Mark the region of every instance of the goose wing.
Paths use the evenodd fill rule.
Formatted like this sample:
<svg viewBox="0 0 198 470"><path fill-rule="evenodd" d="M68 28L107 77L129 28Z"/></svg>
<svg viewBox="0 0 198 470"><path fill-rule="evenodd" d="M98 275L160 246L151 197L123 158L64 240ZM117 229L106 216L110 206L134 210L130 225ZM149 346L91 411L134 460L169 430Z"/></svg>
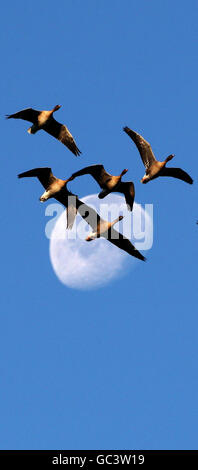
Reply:
<svg viewBox="0 0 198 470"><path fill-rule="evenodd" d="M151 165L155 162L156 162L156 159L154 155L150 144L140 135L134 131L127 127L122 128L131 138L136 145L139 151L141 158L146 169L147 171Z"/></svg>
<svg viewBox="0 0 198 470"><path fill-rule="evenodd" d="M32 169L28 171L18 174L18 178L29 177L37 177L42 185L43 185L45 189L53 182L55 178L52 172L51 168L46 167L44 168L38 168Z"/></svg>
<svg viewBox="0 0 198 470"><path fill-rule="evenodd" d="M135 195L135 187L133 182L122 182L119 184L118 191L122 193L123 193L125 197L126 203L130 211L131 210L132 212L133 206Z"/></svg>
<svg viewBox="0 0 198 470"><path fill-rule="evenodd" d="M188 173L183 170L179 168L173 168L165 167L160 175L161 176L168 176L176 178L182 180L187 183L192 184L193 182L193 180Z"/></svg>
<svg viewBox="0 0 198 470"><path fill-rule="evenodd" d="M96 211L96 210L86 204L79 199L77 199L77 209L82 218L92 227L93 231L96 231L98 226L99 222L102 223L103 221L103 220Z"/></svg>
<svg viewBox="0 0 198 470"><path fill-rule="evenodd" d="M111 175L105 170L103 165L101 164L95 164L97 165L92 165L84 168L72 174L72 179L77 178L75 177L81 176L86 174L90 174L98 183L99 185L103 184L102 185L111 178Z"/></svg>
<svg viewBox="0 0 198 470"><path fill-rule="evenodd" d="M64 144L74 155L78 156L81 152L77 146L73 137L66 126L62 124L57 121L52 117L52 118L48 120L46 124L43 127L44 130Z"/></svg>
<svg viewBox="0 0 198 470"><path fill-rule="evenodd" d="M119 248L125 251L132 256L133 256L143 261L147 260L146 259L135 247L130 241L129 239L128 239L122 234L118 232L113 228L111 228L109 232L108 240L113 244Z"/></svg>
<svg viewBox="0 0 198 470"><path fill-rule="evenodd" d="M72 229L77 213L77 199L78 199L76 195L67 190L67 188L65 188L55 196L55 199L63 205L66 209L66 218L67 222L66 227L68 229Z"/></svg>
<svg viewBox="0 0 198 470"><path fill-rule="evenodd" d="M75 205L71 204L70 203L66 209L66 217L67 223L66 228L68 229L72 229L77 213L77 210Z"/></svg>
<svg viewBox="0 0 198 470"><path fill-rule="evenodd" d="M20 111L14 114L8 115L6 115L7 120L8 119L13 118L18 119L22 119L33 123L37 122L38 116L40 113L40 111L35 110L31 108L27 108L25 109Z"/></svg>

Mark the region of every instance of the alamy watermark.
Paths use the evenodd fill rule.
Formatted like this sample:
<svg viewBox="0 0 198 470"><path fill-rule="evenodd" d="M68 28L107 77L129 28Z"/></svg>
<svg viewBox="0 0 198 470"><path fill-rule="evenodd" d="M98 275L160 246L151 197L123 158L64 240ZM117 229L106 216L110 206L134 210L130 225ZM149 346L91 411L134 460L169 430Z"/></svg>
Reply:
<svg viewBox="0 0 198 470"><path fill-rule="evenodd" d="M66 229L67 221L66 210L60 203L54 203L48 204L45 211L45 215L50 218L45 227L45 234L48 239L54 238L73 240L77 239L84 240L86 239L89 232L93 232L93 224L96 228L99 219L98 216L102 219L108 222L114 222L119 216L123 216L123 220L117 222L112 233L112 237L119 238L119 231L135 245L136 249L147 250L151 248L153 243L153 204L146 204L142 205L135 203L132 212L128 210L125 201L121 204L113 203L108 204L103 201L99 203L99 208L92 204L82 204L80 211L83 217L77 212L76 218L75 215L72 229ZM71 196L68 199L68 203L73 205L75 208L75 197ZM60 221L62 224L60 230L53 230ZM91 219L91 226L88 224Z"/></svg>

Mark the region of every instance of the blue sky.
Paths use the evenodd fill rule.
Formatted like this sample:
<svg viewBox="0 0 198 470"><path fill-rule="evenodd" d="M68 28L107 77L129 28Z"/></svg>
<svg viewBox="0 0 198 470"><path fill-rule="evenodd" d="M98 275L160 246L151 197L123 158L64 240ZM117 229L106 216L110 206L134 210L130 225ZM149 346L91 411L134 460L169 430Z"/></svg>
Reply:
<svg viewBox="0 0 198 470"><path fill-rule="evenodd" d="M172 1L144 0L101 1L79 0L28 2L20 1L16 3L3 3L1 10L1 190L2 250L1 254L0 403L0 446L5 449L197 449L198 388L197 358L198 354L197 283L197 155L197 27L198 19L197 2ZM82 167L99 161L111 172L118 175L124 167L129 168L126 180L130 177L136 185L136 202L154 205L154 246L146 253L147 263L138 263L135 270L127 270L126 275L99 289L82 291L66 288L55 276L49 258L49 241L45 236L45 208L38 200L43 191L37 180L17 180L17 173L39 166L51 166L56 176L63 178ZM3 116L29 106L48 110L57 104L63 104L56 117L71 130L83 154L78 160L61 144L43 132L34 136L27 134L28 122L6 121ZM183 168L194 178L194 186L172 179L159 179L144 186L140 182L144 169L137 150L121 129L125 124L145 136L159 159L175 152L172 164ZM89 178L73 181L73 189L82 197L97 191L96 183Z"/></svg>

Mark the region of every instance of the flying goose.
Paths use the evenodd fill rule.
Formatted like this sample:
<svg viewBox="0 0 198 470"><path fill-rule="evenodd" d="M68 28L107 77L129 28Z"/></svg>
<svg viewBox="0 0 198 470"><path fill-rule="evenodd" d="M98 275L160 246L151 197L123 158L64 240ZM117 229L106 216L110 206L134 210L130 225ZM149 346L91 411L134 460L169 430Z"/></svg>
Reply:
<svg viewBox="0 0 198 470"><path fill-rule="evenodd" d="M144 165L146 169L146 172L141 181L144 184L155 178L159 176L168 176L180 179L190 184L194 183L193 182L192 178L183 170L179 168L166 168L166 163L174 158L174 154L169 155L163 162L156 160L151 147L149 143L140 135L134 131L127 127L122 128L131 138L136 145L138 149Z"/></svg>
<svg viewBox="0 0 198 470"><path fill-rule="evenodd" d="M119 221L123 219L123 216L120 216L112 222L108 222L102 219L95 210L87 205L77 198L76 202L77 204L77 209L82 218L91 226L93 231L87 236L86 241L91 241L97 239L95 238L103 237L116 246L121 249L125 251L129 254L143 261L147 260L134 246L125 236L114 229L113 226Z"/></svg>
<svg viewBox="0 0 198 470"><path fill-rule="evenodd" d="M98 196L101 199L108 195L109 193L114 192L120 192L124 194L126 201L128 209L132 211L135 194L135 190L133 182L122 182L121 179L123 175L127 173L128 170L126 169L123 170L120 175L114 176L108 173L104 168L103 164L97 164L86 167L79 171L72 174L70 181L77 177L82 175L89 174L96 180L102 189Z"/></svg>
<svg viewBox="0 0 198 470"><path fill-rule="evenodd" d="M73 225L76 215L77 211L76 206L76 200L77 196L76 196L67 190L67 184L69 180L64 180L56 178L53 174L51 168L44 167L46 168L36 168L19 174L17 178L30 177L37 177L40 182L45 188L45 192L41 196L39 201L44 202L53 197L55 199L66 207L67 224L67 228L71 229Z"/></svg>
<svg viewBox="0 0 198 470"><path fill-rule="evenodd" d="M6 115L7 119L13 118L26 120L31 122L34 124L28 129L28 133L34 134L41 129L44 130L64 144L75 156L80 155L81 151L78 148L76 144L72 135L66 126L56 121L53 116L54 112L60 109L61 105L56 105L52 110L48 111L40 111L29 108L20 111L14 114Z"/></svg>

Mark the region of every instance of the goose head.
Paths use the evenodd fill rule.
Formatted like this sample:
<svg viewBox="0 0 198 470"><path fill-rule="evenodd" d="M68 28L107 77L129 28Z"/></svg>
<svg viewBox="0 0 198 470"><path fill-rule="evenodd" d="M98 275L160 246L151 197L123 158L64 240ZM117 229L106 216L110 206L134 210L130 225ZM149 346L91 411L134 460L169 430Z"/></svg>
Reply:
<svg viewBox="0 0 198 470"><path fill-rule="evenodd" d="M166 165L166 163L174 158L175 154L173 154L169 155L165 160L164 162Z"/></svg>
<svg viewBox="0 0 198 470"><path fill-rule="evenodd" d="M113 226L120 221L123 220L124 216L122 215L119 216L119 217L114 220L114 221L109 224L111 228Z"/></svg>
<svg viewBox="0 0 198 470"><path fill-rule="evenodd" d="M61 105L57 105L53 108L53 112L58 111L60 109Z"/></svg>
<svg viewBox="0 0 198 470"><path fill-rule="evenodd" d="M121 175L121 177L128 172L128 169L124 169L121 173L120 177Z"/></svg>

